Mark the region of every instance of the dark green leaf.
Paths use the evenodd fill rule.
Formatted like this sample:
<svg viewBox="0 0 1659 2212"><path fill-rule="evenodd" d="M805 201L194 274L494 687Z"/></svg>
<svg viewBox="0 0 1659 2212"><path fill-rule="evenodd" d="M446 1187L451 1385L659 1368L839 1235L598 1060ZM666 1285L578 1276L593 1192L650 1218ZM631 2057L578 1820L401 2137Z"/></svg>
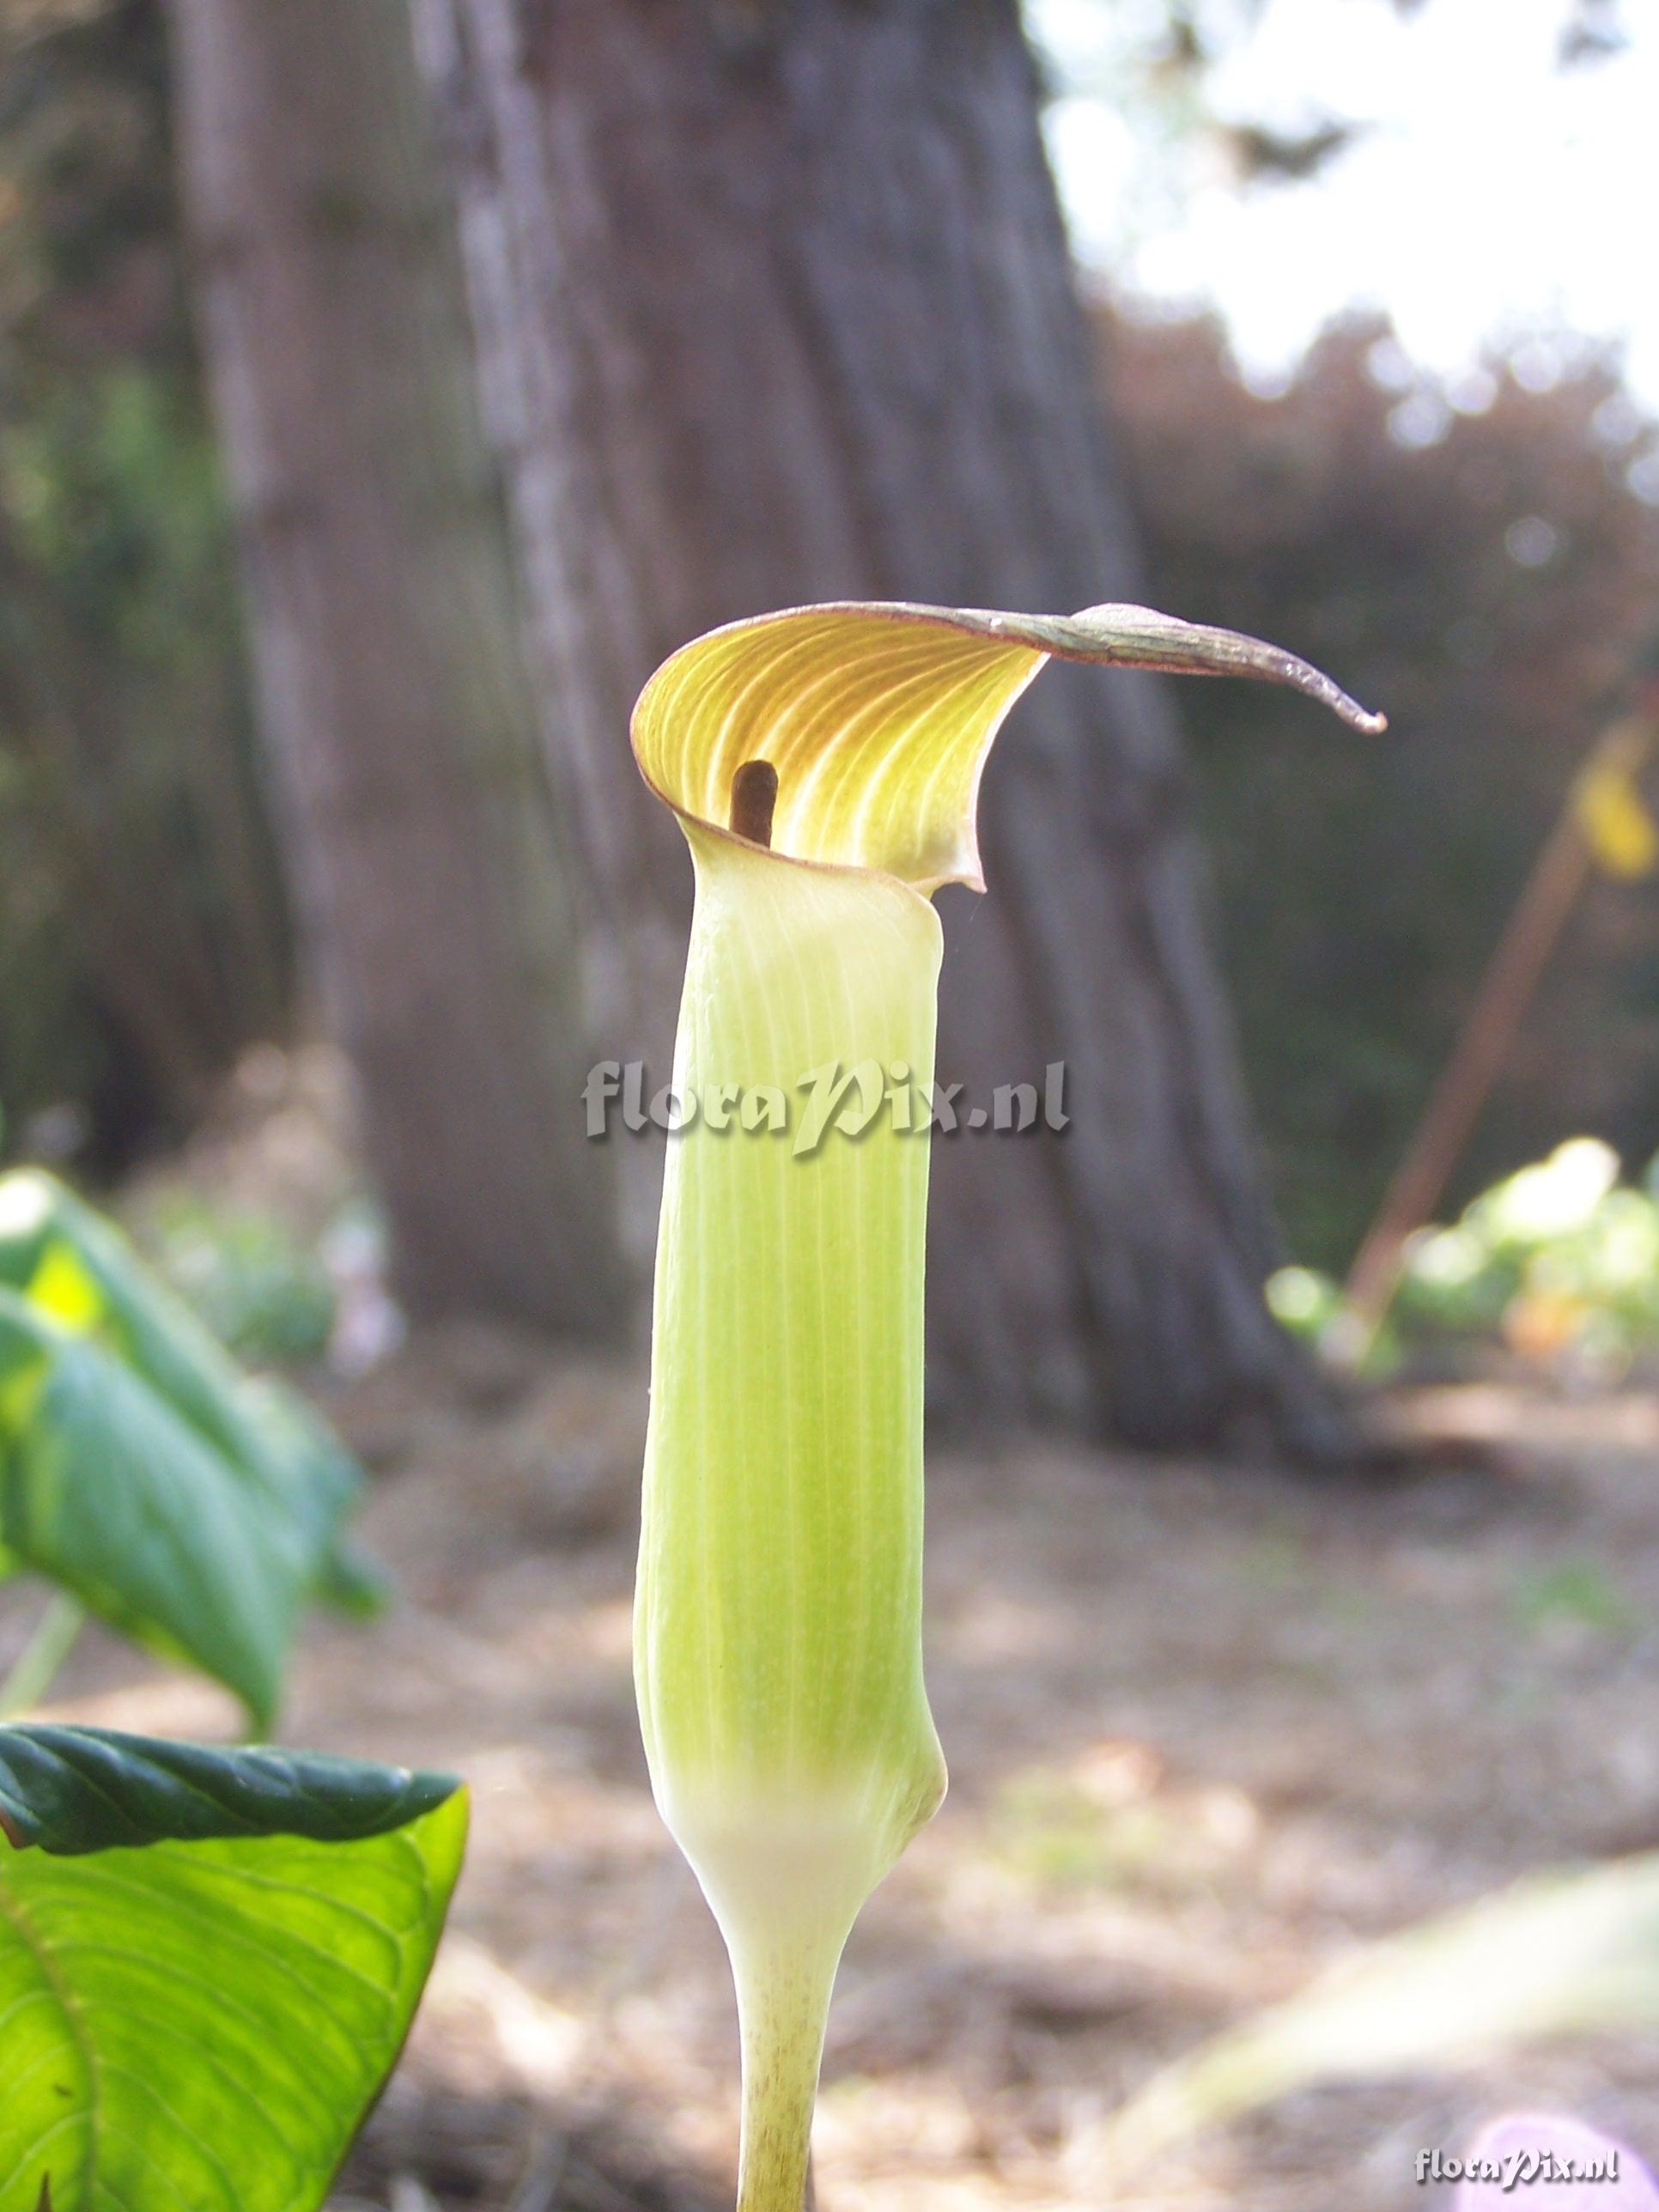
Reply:
<svg viewBox="0 0 1659 2212"><path fill-rule="evenodd" d="M15 1845L67 1856L155 1843L289 1834L324 1842L353 1841L402 1826L446 1801L459 1786L454 1776L380 1766L325 1754L266 1747L231 1749L73 1726L21 1724L0 1727L0 1826Z"/></svg>

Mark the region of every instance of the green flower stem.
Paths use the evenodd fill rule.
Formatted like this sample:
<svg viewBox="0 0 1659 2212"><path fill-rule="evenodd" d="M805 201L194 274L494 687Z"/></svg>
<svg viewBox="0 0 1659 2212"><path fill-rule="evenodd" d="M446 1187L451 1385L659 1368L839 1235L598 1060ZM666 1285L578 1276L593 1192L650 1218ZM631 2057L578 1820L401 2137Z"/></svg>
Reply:
<svg viewBox="0 0 1659 2212"><path fill-rule="evenodd" d="M810 2139L830 1997L839 1958L826 1950L816 1955L787 1942L775 1954L761 1951L735 1956L744 2087L736 2212L794 2212L805 2200L810 2160Z"/></svg>

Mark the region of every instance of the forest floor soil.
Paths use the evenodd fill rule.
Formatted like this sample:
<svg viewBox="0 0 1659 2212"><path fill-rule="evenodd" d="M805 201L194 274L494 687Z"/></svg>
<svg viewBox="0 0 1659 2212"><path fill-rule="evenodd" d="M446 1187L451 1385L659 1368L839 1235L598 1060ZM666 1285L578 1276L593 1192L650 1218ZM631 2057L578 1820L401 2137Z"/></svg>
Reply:
<svg viewBox="0 0 1659 2212"><path fill-rule="evenodd" d="M1468 2069L1321 2087L1178 2147L1132 2179L1105 2160L1108 2118L1158 2068L1390 1932L1537 1870L1659 1848L1659 1398L1634 1394L1579 1400L1496 1384L1397 1397L1389 1417L1441 1444L1413 1477L1375 1486L1201 1462L1157 1462L1050 1443L935 1450L929 1470L928 1679L952 1779L947 1803L869 1906L849 1945L830 2031L817 2146L822 2212L952 2212L1133 2206L1178 2212L1392 2212L1433 2200L1415 2181L1419 2149L1458 2150L1480 2117L1516 2103L1569 2107L1659 2154L1659 2032L1531 2049ZM505 1337L454 1332L415 1341L373 1376L325 1390L323 1402L375 1477L363 1532L398 1577L398 1602L371 1626L312 1624L283 1730L291 1741L464 1772L474 1792L473 1838L445 1951L402 2066L340 2183L337 2203L419 2212L710 2212L728 2203L736 2127L733 2002L720 1942L648 1797L629 1685L629 1611L645 1392L637 1372L561 1363ZM234 1719L214 1692L89 1636L54 1696L54 1716L161 1733L227 1734Z"/></svg>

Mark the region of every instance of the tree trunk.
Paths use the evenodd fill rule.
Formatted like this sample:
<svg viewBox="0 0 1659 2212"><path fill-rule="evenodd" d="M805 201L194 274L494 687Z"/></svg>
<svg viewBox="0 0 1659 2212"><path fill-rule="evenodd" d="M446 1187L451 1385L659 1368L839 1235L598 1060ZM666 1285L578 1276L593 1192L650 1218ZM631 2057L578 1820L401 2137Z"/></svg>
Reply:
<svg viewBox="0 0 1659 2212"><path fill-rule="evenodd" d="M456 155L489 425L515 497L552 747L631 991L630 1036L663 1066L688 872L665 817L641 791L623 735L633 694L657 659L699 629L773 605L853 596L1054 611L1139 595L1131 529L1097 403L1095 369L1040 138L1033 70L1009 0L419 0L422 45ZM1154 1445L1270 1440L1311 1450L1333 1441L1331 1411L1262 1303L1274 1250L1224 1003L1201 930L1199 870L1169 698L1153 680L1054 669L1020 710L986 779L983 832L989 899L950 892L940 1070L976 1095L1065 1060L1069 1131L939 1144L933 1219L930 1371L940 1404L980 1420L1048 1417Z"/></svg>
<svg viewBox="0 0 1659 2212"><path fill-rule="evenodd" d="M169 0L180 103L181 177L194 239L205 351L237 506L262 710L307 937L360 1084L371 1164L389 1208L398 1289L417 1316L482 1310L575 1334L605 1334L618 1325L622 1296L605 1160L584 1138L580 1098L586 1059L573 915L527 681L501 507L478 422L453 216L437 170L404 0Z"/></svg>

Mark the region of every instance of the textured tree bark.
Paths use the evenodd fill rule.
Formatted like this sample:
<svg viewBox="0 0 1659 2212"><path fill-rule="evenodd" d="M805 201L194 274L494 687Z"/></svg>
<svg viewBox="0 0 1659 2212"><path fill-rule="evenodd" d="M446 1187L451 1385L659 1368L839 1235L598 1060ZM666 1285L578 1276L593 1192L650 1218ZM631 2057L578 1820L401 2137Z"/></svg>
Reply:
<svg viewBox="0 0 1659 2212"><path fill-rule="evenodd" d="M1039 131L1034 75L1010 0L419 0L422 46L454 151L490 426L514 496L553 750L609 926L631 1042L662 1060L687 872L664 821L638 788L623 732L633 693L657 659L700 629L767 607L818 599L877 596L1060 611L1138 594L1132 544ZM990 898L950 893L941 1073L977 1097L1066 1061L1066 1133L946 1139L936 1148L930 1371L941 1404L980 1419L1048 1416L1159 1446L1249 1439L1322 1449L1337 1434L1328 1403L1263 1307L1273 1248L1223 1000L1207 951L1176 731L1164 690L1150 680L1054 671L1022 708L988 776L983 831Z"/></svg>
<svg viewBox="0 0 1659 2212"><path fill-rule="evenodd" d="M477 416L453 212L438 173L404 0L169 0L180 101L181 178L196 249L205 351L237 506L264 726L307 939L360 1081L371 1161L390 1211L398 1289L419 1316L480 1310L585 1336L611 1333L621 1319L621 1279L604 1155L585 1141L579 1100L586 1060L574 918L523 657L503 511Z"/></svg>

